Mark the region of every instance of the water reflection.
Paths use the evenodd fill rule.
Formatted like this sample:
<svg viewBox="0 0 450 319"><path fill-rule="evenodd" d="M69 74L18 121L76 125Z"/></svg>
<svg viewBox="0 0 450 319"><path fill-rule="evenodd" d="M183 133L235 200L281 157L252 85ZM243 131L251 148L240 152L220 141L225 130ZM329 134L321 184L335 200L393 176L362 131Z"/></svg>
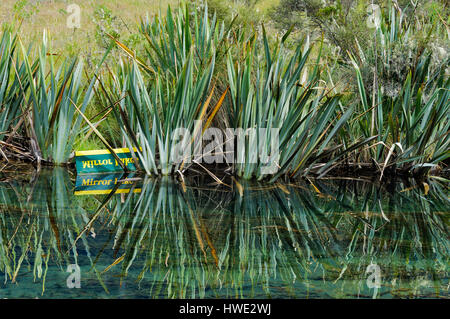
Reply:
<svg viewBox="0 0 450 319"><path fill-rule="evenodd" d="M148 178L136 182L134 176L97 177L97 180L115 180L109 194L103 186L100 193L89 192L89 188L75 189L76 179L65 169L53 169L23 179L6 175L0 177L0 274L4 276L0 283L0 298L55 298L268 298L345 298L448 297L449 282L448 278L449 246L448 230L449 204L447 184L435 179L414 184L398 183L382 186L371 183L342 180L314 181L295 184L278 184L271 186L243 182L231 183L233 188L211 185L197 178L188 179L182 184L168 179L153 180ZM67 270L69 265L80 266L80 288L68 289L68 282L74 278Z"/></svg>

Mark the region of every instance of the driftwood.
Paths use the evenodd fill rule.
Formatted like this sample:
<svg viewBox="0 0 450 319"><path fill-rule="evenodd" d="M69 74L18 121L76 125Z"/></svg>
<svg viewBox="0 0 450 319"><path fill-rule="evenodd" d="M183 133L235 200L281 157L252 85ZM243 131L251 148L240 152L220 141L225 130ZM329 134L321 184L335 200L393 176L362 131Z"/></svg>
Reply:
<svg viewBox="0 0 450 319"><path fill-rule="evenodd" d="M39 154L33 148L33 144L30 138L21 136L16 134L6 134L4 140L0 140L0 163L15 163L16 165L19 163L30 163L36 166L54 166L54 164L50 161L45 160L41 158L37 158L36 154ZM62 164L62 166L70 165L70 163Z"/></svg>
<svg viewBox="0 0 450 319"><path fill-rule="evenodd" d="M18 135L6 135L7 137L6 142L0 140L0 156L3 160L7 162L12 161L18 161L31 162L35 160L34 156L30 150L30 139L22 137Z"/></svg>

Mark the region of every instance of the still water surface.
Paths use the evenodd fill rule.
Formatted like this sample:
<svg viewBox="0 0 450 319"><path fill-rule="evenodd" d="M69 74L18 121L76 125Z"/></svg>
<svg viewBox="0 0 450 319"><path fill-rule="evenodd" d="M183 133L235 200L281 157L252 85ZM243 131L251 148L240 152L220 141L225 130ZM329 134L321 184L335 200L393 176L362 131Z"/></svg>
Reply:
<svg viewBox="0 0 450 319"><path fill-rule="evenodd" d="M116 185L114 195L106 194L122 176L110 175L76 178L68 170L54 168L30 176L0 175L0 298L449 298L449 229L450 203L448 195L448 183L434 179L419 183L398 182L387 185L361 181L337 180L318 180L287 184L267 185L241 182L219 187L200 178L192 178L181 184L168 179L148 179Z"/></svg>

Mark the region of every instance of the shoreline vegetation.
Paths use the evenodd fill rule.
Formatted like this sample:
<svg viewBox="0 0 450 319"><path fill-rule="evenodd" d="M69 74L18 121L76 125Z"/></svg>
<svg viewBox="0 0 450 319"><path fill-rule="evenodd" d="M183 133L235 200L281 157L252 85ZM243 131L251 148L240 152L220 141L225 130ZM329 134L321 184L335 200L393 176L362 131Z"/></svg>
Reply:
<svg viewBox="0 0 450 319"><path fill-rule="evenodd" d="M73 167L73 151L85 149L89 140L95 139L98 148L128 147L141 164L140 171L153 176L183 176L198 169L220 181L226 176L270 182L307 177L370 175L388 179L397 176L423 178L434 174L447 181L450 152L450 67L448 18L439 14L437 7L425 11L419 7L400 7L397 1L388 1L380 8L376 26L364 26L365 38L358 33L346 38L352 44L332 40L342 29L331 30L332 19L339 20L344 9L336 7L320 19L331 28L303 34L294 22L277 35L273 31L276 26L262 23L247 26L238 16L226 17L212 2L212 8L205 3L181 3L174 10L169 6L166 13L142 18L136 36L143 40L130 45L105 29L102 33L107 44L101 57L92 65L80 54L65 57L52 51L48 34L44 31L41 42L33 45L24 43L14 27L2 26L0 43L0 167L16 161L30 163L39 168L43 165ZM169 153L174 147L173 134L180 126L201 136L207 127L229 128L279 128L279 156L277 173L262 175L261 165L251 162L259 150L247 139L243 146L244 161L222 164L174 163ZM345 8L356 19L360 7ZM449 8L443 4L442 14Z"/></svg>

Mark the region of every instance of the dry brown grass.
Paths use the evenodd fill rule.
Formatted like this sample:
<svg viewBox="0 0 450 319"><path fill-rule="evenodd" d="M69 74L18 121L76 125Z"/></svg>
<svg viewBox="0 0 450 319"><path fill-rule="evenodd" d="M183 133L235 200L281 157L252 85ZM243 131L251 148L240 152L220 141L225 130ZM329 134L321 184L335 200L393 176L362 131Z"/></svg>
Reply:
<svg viewBox="0 0 450 319"><path fill-rule="evenodd" d="M102 5L111 10L113 16L117 17L116 21L120 32L126 35L135 31L139 18L147 14L157 14L161 8L163 13L168 5L176 5L179 1L171 0L80 0L0 0L0 24L12 24L16 27L20 26L20 34L21 38L24 43L39 42L42 36L43 30L47 30L52 40L52 49L66 53L76 53L80 52L85 53L88 51L97 49L94 43L97 31L97 26L94 16L95 9ZM68 14L64 13L68 5L73 3L78 4L81 8L81 28L75 31L67 27L67 20ZM21 1L28 2L23 10L14 10L14 5ZM26 19L22 19L25 15Z"/></svg>

